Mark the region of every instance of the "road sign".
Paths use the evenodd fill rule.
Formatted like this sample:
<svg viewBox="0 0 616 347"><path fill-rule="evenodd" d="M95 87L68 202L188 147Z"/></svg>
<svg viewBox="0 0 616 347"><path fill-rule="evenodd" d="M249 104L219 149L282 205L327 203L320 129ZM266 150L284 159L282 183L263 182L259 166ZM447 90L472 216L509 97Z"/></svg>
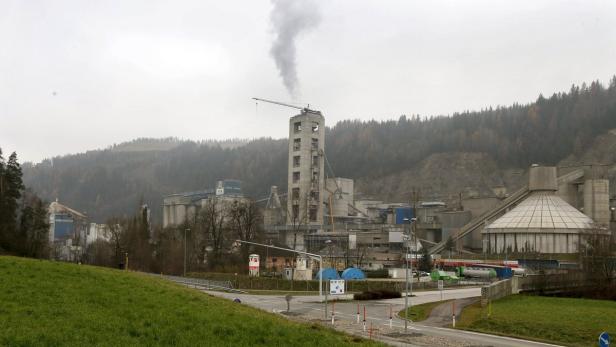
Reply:
<svg viewBox="0 0 616 347"><path fill-rule="evenodd" d="M609 347L610 343L610 338L608 333L606 332L604 332L599 335L599 346L602 347Z"/></svg>
<svg viewBox="0 0 616 347"><path fill-rule="evenodd" d="M337 295L344 294L345 292L345 280L330 280L330 294L333 295Z"/></svg>
<svg viewBox="0 0 616 347"><path fill-rule="evenodd" d="M438 288L439 290L443 290L444 285L444 281L442 280L438 280Z"/></svg>

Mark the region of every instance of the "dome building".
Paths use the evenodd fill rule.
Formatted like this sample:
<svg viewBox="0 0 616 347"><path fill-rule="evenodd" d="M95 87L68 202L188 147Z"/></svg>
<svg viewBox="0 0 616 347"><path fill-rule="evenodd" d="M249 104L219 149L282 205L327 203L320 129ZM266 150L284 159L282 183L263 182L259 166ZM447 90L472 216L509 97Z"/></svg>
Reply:
<svg viewBox="0 0 616 347"><path fill-rule="evenodd" d="M566 202L556 194L557 188L556 168L533 166L529 172L529 196L514 208L485 227L482 232L484 252L495 253L518 253L527 252L550 253L577 253L587 234L596 230L593 220Z"/></svg>

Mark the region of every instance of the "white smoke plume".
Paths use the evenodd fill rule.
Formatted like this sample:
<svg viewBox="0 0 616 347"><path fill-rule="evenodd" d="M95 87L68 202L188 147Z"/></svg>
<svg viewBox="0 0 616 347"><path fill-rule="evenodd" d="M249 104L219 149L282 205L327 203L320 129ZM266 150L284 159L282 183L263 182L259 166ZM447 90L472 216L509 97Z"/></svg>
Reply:
<svg viewBox="0 0 616 347"><path fill-rule="evenodd" d="M270 52L271 55L274 59L284 84L291 97L295 100L299 95L299 81L297 72L296 49L296 41L299 35L315 27L319 24L321 16L317 4L315 0L272 0L273 7L270 18L275 36Z"/></svg>

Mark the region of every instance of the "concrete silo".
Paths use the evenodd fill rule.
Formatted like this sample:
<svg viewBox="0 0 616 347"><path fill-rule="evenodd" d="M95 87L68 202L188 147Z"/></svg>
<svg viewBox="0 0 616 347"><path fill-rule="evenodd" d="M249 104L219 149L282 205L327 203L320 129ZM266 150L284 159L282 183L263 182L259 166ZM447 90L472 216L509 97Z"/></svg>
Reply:
<svg viewBox="0 0 616 347"><path fill-rule="evenodd" d="M548 167L532 166L529 172L529 185L530 195L523 201L511 210L485 227L482 233L484 251L497 254L508 253L536 252L543 253L575 253L579 251L579 245L584 242L585 235L591 232L597 232L594 221L590 218L569 204L556 194L557 188L556 167Z"/></svg>

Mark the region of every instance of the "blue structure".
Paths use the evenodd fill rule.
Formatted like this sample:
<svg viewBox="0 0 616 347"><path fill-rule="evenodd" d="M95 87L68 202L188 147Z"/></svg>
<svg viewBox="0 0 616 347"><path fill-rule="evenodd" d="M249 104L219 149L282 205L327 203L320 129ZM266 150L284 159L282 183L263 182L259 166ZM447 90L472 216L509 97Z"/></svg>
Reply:
<svg viewBox="0 0 616 347"><path fill-rule="evenodd" d="M365 279L366 277L363 271L357 268L352 267L345 269L342 273L341 278L345 280L358 280Z"/></svg>
<svg viewBox="0 0 616 347"><path fill-rule="evenodd" d="M74 226L74 220L72 215L68 213L57 213L52 215L52 221L51 225L52 229L52 235L54 240L60 239L64 239L73 235L75 229Z"/></svg>
<svg viewBox="0 0 616 347"><path fill-rule="evenodd" d="M409 207L399 207L394 209L395 215L395 224L404 224L409 223L404 221L404 219L408 219L409 220L413 218L414 218L414 213L413 208Z"/></svg>
<svg viewBox="0 0 616 347"><path fill-rule="evenodd" d="M318 270L320 271L316 274L315 279L319 279L319 277L322 273L322 278L323 280L340 279L340 277L337 271L333 268L325 268L320 270Z"/></svg>

